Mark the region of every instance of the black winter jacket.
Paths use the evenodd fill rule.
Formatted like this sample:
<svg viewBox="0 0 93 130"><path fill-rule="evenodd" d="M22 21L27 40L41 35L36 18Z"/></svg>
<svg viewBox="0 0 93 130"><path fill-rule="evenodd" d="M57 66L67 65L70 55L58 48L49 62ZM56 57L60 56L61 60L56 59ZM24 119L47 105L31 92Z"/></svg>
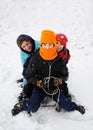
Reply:
<svg viewBox="0 0 93 130"><path fill-rule="evenodd" d="M66 81L68 76L68 68L67 68L65 63L64 65L64 62L60 56L57 56L54 60L48 61L45 60L40 56L39 51L38 49L31 58L28 59L24 66L23 75L28 81L29 84L31 84L35 85L37 80L41 80L45 77L54 76L52 77L62 78L62 80Z"/></svg>

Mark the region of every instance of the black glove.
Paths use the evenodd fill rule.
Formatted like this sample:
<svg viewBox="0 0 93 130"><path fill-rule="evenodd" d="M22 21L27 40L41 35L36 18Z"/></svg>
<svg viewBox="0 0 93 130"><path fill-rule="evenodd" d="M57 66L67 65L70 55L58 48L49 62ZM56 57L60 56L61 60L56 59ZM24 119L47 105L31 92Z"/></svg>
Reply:
<svg viewBox="0 0 93 130"><path fill-rule="evenodd" d="M16 80L17 83L23 82L23 78Z"/></svg>
<svg viewBox="0 0 93 130"><path fill-rule="evenodd" d="M39 80L36 82L36 86L41 88L45 87L43 86L45 85L43 80Z"/></svg>
<svg viewBox="0 0 93 130"><path fill-rule="evenodd" d="M27 98L30 98L31 97L34 86L35 85L29 84L27 83L24 87L23 91Z"/></svg>

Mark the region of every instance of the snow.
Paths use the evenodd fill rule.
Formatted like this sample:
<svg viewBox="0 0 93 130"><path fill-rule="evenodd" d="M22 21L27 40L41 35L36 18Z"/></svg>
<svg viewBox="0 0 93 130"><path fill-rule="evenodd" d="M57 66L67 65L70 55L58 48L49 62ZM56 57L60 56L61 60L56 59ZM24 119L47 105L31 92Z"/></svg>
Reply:
<svg viewBox="0 0 93 130"><path fill-rule="evenodd" d="M37 0L39 1L33 0L1 0L0 3L0 63L0 121L0 130L62 130L60 129L67 130L83 130L81 129L88 130L93 130L93 71L93 19L92 15L93 9L93 1L91 0L50 0ZM83 115L76 111L74 112L63 112L63 111L59 113L54 110L54 108L41 108L35 113L30 117L24 112L21 113L14 117L11 114L11 110L17 101L17 97L22 89L18 87L15 80L21 77L22 70L22 66L20 60L20 51L16 44L16 40L19 34L24 33L30 35L35 39L40 40L41 31L44 29L51 29L57 33L61 32L67 35L69 40L68 45L71 55L71 59L68 65L70 73L68 84L69 89L71 94L75 96L75 101L79 104L83 104L86 108L86 113Z"/></svg>

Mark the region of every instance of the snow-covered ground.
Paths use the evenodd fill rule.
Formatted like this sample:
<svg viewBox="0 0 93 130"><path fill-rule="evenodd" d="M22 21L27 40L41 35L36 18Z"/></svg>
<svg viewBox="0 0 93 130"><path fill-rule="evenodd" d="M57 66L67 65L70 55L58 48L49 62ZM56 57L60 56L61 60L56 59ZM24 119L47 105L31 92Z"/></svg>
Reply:
<svg viewBox="0 0 93 130"><path fill-rule="evenodd" d="M93 0L37 0L0 0L0 130L63 130L93 130L93 12ZM28 116L25 112L21 113L14 117L13 118L11 114L11 110L16 102L17 101L17 97L21 91L21 90L16 83L16 79L21 78L22 68L20 60L20 51L16 44L16 40L19 34L24 33L31 35L35 39L39 40L41 33L42 29L51 29L57 33L61 32L66 34L69 40L68 45L71 55L71 59L68 65L70 73L68 84L70 91L75 97L76 103L83 104L86 108L86 113L83 115L76 111L74 112L62 112L58 113L52 108L39 108L38 112L34 113L32 117L28 117Z"/></svg>

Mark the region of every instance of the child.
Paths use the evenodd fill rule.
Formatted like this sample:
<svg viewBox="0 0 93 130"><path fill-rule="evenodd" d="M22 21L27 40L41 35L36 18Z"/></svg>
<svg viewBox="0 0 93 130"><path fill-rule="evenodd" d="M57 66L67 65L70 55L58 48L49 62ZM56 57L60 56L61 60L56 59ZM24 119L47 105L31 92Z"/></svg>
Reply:
<svg viewBox="0 0 93 130"><path fill-rule="evenodd" d="M66 35L61 33L57 33L59 34L56 34L56 45L57 51L64 62L66 65L70 59L71 55L70 55L69 51L66 46L67 46L68 39ZM63 82L62 86L62 90L63 90L66 97L71 98L71 96L68 91L67 83L65 82Z"/></svg>
<svg viewBox="0 0 93 130"><path fill-rule="evenodd" d="M18 36L17 41L16 41L18 46L20 49L21 62L23 67L23 68L28 65L28 61L26 64L27 59L29 62L29 58L32 57L32 56L36 49L37 49L41 46L40 45L39 41L35 40L31 37L30 36L25 34L22 34ZM24 78L17 80L17 83L22 82L23 82L23 85L20 86L24 88L27 83L27 82L26 78L22 77ZM21 99L25 98L25 96L23 92L23 90L18 97L19 100L23 100Z"/></svg>
<svg viewBox="0 0 93 130"><path fill-rule="evenodd" d="M30 36L25 34L20 34L22 35L19 35L16 42L17 42L17 44L21 51L20 52L22 66L24 66L25 63L27 59L28 58L33 54L35 50L39 48L39 43L40 45L39 41L35 40L31 37ZM26 85L26 80L25 79L21 80L23 79L19 79L18 81L17 79L17 83L21 82L22 80L24 85L25 83Z"/></svg>
<svg viewBox="0 0 93 130"><path fill-rule="evenodd" d="M60 55L65 63L67 64L70 59L71 56L68 49L66 47L68 40L65 34L59 33L57 34L56 35L56 45L57 51Z"/></svg>

